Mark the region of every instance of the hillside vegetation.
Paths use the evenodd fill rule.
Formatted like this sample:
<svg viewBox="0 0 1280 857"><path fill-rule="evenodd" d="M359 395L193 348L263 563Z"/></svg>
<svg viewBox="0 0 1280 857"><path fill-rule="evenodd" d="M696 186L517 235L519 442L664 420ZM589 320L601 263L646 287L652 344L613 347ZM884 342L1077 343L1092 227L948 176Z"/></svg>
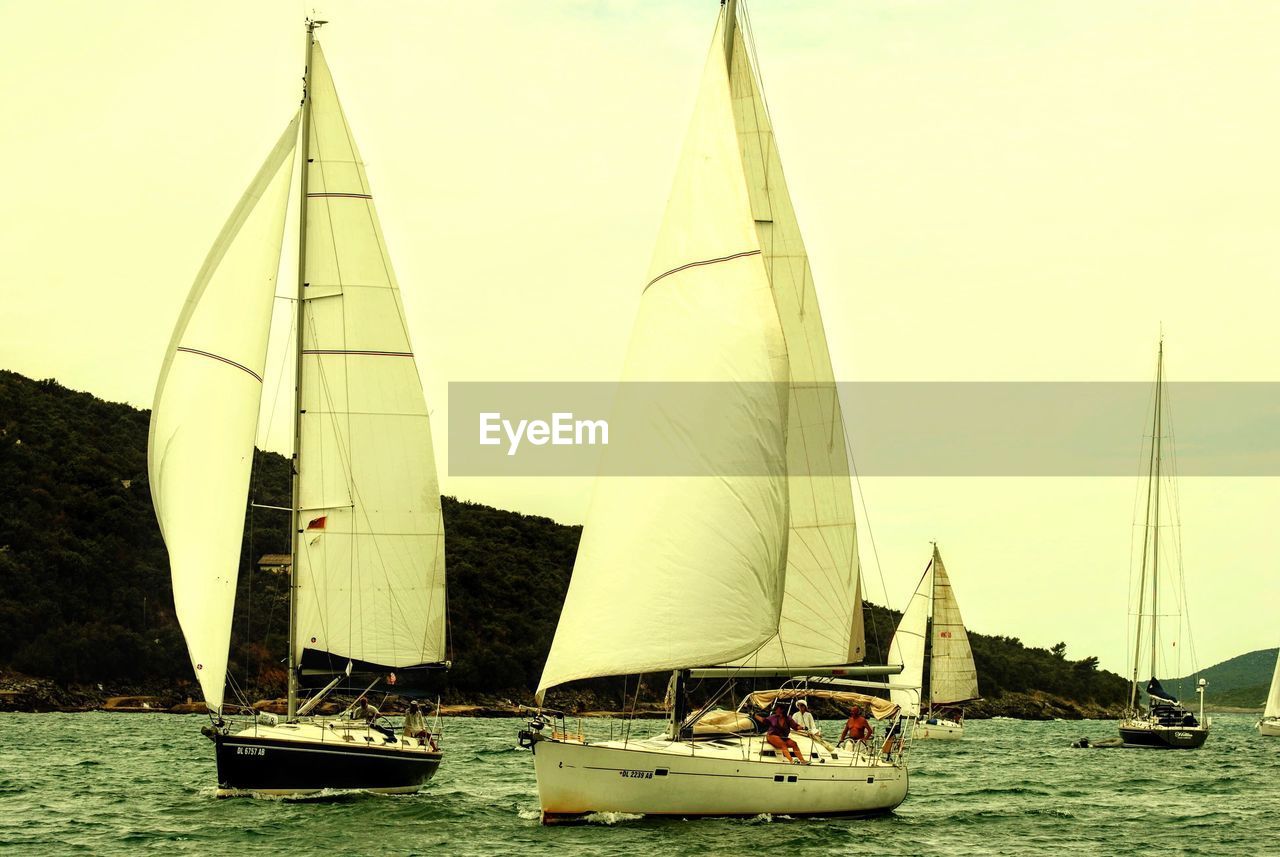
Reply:
<svg viewBox="0 0 1280 857"><path fill-rule="evenodd" d="M0 576L0 666L70 685L191 688L190 668L173 610L166 553L153 514L146 473L147 412L64 388L53 380L36 381L0 370ZM540 674L571 573L581 528L446 497L444 501L453 669L442 679L441 692L454 701L496 694L528 700ZM283 513L246 508L247 534L243 548L230 672L253 695L280 693L288 611L287 578L255 570L260 555L288 551L288 523ZM1051 650L1026 646L1016 638L971 634L983 695L989 700L1034 692L1104 707L1122 703L1127 687L1123 678L1097 668L1097 658L1068 659L1063 643ZM289 505L288 461L277 454L258 453L252 494L259 504ZM882 607L866 605L868 659L881 662L899 615ZM597 697L621 703L621 680L589 683ZM666 682L658 677L646 684L659 695Z"/></svg>
<svg viewBox="0 0 1280 857"><path fill-rule="evenodd" d="M1190 676L1171 681L1169 689L1185 698L1194 698L1197 678L1203 678L1207 681L1206 704L1250 708L1262 708L1265 704L1277 658L1277 648L1271 648L1246 653L1216 664Z"/></svg>

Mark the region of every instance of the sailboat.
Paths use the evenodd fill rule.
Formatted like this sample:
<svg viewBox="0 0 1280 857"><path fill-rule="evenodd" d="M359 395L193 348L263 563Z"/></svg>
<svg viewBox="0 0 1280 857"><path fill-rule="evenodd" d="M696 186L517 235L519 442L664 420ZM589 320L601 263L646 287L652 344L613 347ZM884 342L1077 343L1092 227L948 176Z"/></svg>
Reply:
<svg viewBox="0 0 1280 857"><path fill-rule="evenodd" d="M1272 678L1263 717L1255 726L1261 735L1269 737L1280 737L1280 651L1278 651L1276 664Z"/></svg>
<svg viewBox="0 0 1280 857"><path fill-rule="evenodd" d="M1164 392L1163 346L1162 339L1158 348L1152 429L1143 530L1143 541L1138 589L1133 664L1129 705L1119 724L1120 737L1125 747L1169 749L1195 749L1203 745L1208 736L1210 723L1204 717L1205 680L1200 678L1196 691L1200 701L1200 714L1198 718L1158 681L1161 617L1161 609L1171 612L1168 606L1161 607L1161 525L1162 477L1165 467L1163 446L1167 404ZM1139 691L1144 645L1149 649L1150 678L1145 687L1149 702L1145 710L1140 706ZM1173 556L1180 562L1181 552L1179 548ZM1171 600L1176 606L1177 598L1175 594ZM1177 526L1171 529L1177 538Z"/></svg>
<svg viewBox="0 0 1280 857"><path fill-rule="evenodd" d="M406 683L421 670L446 667L443 523L427 412L399 292L376 215L370 187L315 31L324 21L307 21L303 102L224 226L190 290L165 356L151 416L148 455L151 493L170 561L176 612L212 723L202 729L215 745L219 794L308 794L331 788L395 793L415 792L432 776L443 758L434 735L402 735L381 722L313 714L326 694L344 684ZM225 700L233 607L273 305L293 313L296 376L291 507L291 555L287 717L255 712L246 724L223 719L236 708ZM297 293L292 301L277 299L275 292L296 160L299 236ZM304 690L324 685L305 700Z"/></svg>
<svg viewBox="0 0 1280 857"><path fill-rule="evenodd" d="M664 733L640 740L591 741L567 729L562 715L541 707L521 735L521 744L532 749L543 823L567 822L598 811L675 816L852 815L889 811L907 796L908 777L903 743L831 748L815 742L808 766L794 766L754 728L756 710L805 696L858 705L901 728L897 704L832 684L897 673L901 667L861 666L865 647L852 491L845 429L814 284L749 46L747 19L734 0L722 5L627 354L620 402L640 389L696 384L714 406L634 408L631 430L652 439L660 460L704 463L685 476L598 477L561 616L537 691L540 707L548 689L579 679L670 671L671 718ZM779 678L790 686L746 696L736 712L691 705L687 681L708 676L723 680Z"/></svg>
<svg viewBox="0 0 1280 857"><path fill-rule="evenodd" d="M963 703L979 699L979 693L975 663L953 588L936 544L928 564L891 641L889 662L905 664L897 683L903 686L891 688L891 698L907 712L919 714L921 697L913 689L922 685L926 640L930 651L930 673L928 685L929 709L916 723L914 738L953 740L963 737Z"/></svg>

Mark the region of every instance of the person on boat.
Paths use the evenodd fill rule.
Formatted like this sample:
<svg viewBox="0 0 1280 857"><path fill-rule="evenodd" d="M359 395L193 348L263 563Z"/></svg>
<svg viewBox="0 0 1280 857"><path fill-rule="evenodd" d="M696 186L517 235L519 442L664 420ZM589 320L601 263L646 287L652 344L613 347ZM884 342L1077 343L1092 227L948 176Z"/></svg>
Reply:
<svg viewBox="0 0 1280 857"><path fill-rule="evenodd" d="M370 729L379 733L383 736L386 743L394 743L396 739L394 732L388 728L375 722L381 715L378 709L368 702L367 698L363 695L358 698L349 712L348 716L352 721L364 720Z"/></svg>
<svg viewBox="0 0 1280 857"><path fill-rule="evenodd" d="M887 758L891 758L894 753L901 750L903 741L902 734L902 717L897 717L892 722L886 734L881 750L882 754Z"/></svg>
<svg viewBox="0 0 1280 857"><path fill-rule="evenodd" d="M777 750L781 752L785 761L802 764L808 764L794 739L790 737L791 730L803 728L786 713L782 702L775 702L772 713L767 717L752 715L766 728L765 735L766 741Z"/></svg>
<svg viewBox="0 0 1280 857"><path fill-rule="evenodd" d="M850 715L846 722L838 743L842 745L845 740L866 742L873 737L873 730L866 718L863 714L859 705L855 704L850 708Z"/></svg>
<svg viewBox="0 0 1280 857"><path fill-rule="evenodd" d="M411 700L404 719L403 733L405 737L417 739L420 745L430 736L426 726L425 718L417 702Z"/></svg>
<svg viewBox="0 0 1280 857"><path fill-rule="evenodd" d="M362 695L355 702L349 712L349 718L352 720L364 720L367 722L372 722L381 716L379 710L368 702L367 698Z"/></svg>
<svg viewBox="0 0 1280 857"><path fill-rule="evenodd" d="M795 718L802 730L815 737L821 737L821 732L813 714L808 710L807 700L801 699L796 702L798 712Z"/></svg>

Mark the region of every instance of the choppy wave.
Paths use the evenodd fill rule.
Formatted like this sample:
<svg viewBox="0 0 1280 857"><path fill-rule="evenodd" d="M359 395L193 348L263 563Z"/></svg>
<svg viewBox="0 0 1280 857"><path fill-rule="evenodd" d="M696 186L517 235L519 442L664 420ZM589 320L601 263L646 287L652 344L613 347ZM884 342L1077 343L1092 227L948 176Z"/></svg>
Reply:
<svg viewBox="0 0 1280 857"><path fill-rule="evenodd" d="M699 853L918 853L939 854L1128 853L1136 842L1153 851L1184 854L1195 842L1212 843L1213 854L1250 855L1274 850L1272 813L1280 801L1280 741L1257 736L1251 716L1217 716L1209 743L1200 752L1088 752L1068 747L1083 734L1097 740L1114 734L1113 723L972 721L962 742L921 742L912 751L911 790L906 802L891 815L869 819L795 819L767 814L731 820L646 819L622 813L596 813L583 826L544 828L540 824L531 758L514 744L523 721L458 719L449 723L443 765L435 780L418 795L389 796L334 790L307 797L217 800L211 746L198 732L205 718L127 715L0 714L0 842L24 855L48 855L79 851L108 855L158 849L172 855L246 852L374 854L446 851L452 857L478 857L495 853L601 855L637 853L666 857Z"/></svg>

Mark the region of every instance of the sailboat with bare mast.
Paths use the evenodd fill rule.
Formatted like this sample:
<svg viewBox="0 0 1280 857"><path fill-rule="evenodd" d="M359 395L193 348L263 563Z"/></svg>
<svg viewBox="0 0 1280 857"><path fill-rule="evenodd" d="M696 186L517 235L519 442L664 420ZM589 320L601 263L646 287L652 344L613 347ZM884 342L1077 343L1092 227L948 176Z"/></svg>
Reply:
<svg viewBox="0 0 1280 857"><path fill-rule="evenodd" d="M1163 338L1158 350L1146 499L1143 523L1143 541L1138 589L1133 663L1129 708L1118 725L1123 746L1166 749L1194 749L1204 745L1211 725L1204 715L1205 680L1200 678L1196 690L1200 703L1199 719L1163 687L1158 679L1161 619L1161 503L1164 486L1161 480L1166 466L1164 448L1168 406L1164 386ZM1150 678L1145 687L1149 702L1145 710L1140 706L1139 693L1144 643L1148 648ZM1177 528L1173 527L1173 536L1177 539ZM1180 561L1181 549L1174 556Z"/></svg>
<svg viewBox="0 0 1280 857"><path fill-rule="evenodd" d="M889 811L907 794L906 749L900 739L835 748L815 741L799 767L755 728L754 712L820 698L842 706L856 704L905 733L896 703L846 688L901 671L901 666L863 666L865 646L851 477L843 418L813 280L750 48L748 19L736 0L723 3L629 347L624 381L704 384L718 395L713 432L694 408L649 407L631 428L665 445L658 460L736 463L731 471L708 467L698 475L598 478L556 634L539 683L538 698L554 687L585 678L671 671L672 716L664 733L642 740L589 741L567 730L555 711L540 710L519 738L532 752L543 822L553 824L601 811L678 816L855 815ZM727 683L744 677L784 679L787 687L747 694L735 712L691 704L687 680L714 677Z"/></svg>
<svg viewBox="0 0 1280 857"><path fill-rule="evenodd" d="M307 21L303 102L227 221L193 284L172 337L157 385L148 446L150 484L156 513L169 554L176 611L212 722L202 730L215 744L219 793L309 794L327 789L357 789L391 793L415 792L432 776L443 758L435 737L422 727L407 735L370 718L322 717L313 713L326 694L342 685L372 689L381 681L403 688L415 671L446 667L444 537L428 416L396 280L375 211L369 183L315 32L324 21ZM233 610L269 331L296 159L299 230L297 293L291 304L295 335L294 444L292 478L291 548L287 718L244 709L249 722L233 724L225 697ZM321 690L305 699L304 688Z"/></svg>

